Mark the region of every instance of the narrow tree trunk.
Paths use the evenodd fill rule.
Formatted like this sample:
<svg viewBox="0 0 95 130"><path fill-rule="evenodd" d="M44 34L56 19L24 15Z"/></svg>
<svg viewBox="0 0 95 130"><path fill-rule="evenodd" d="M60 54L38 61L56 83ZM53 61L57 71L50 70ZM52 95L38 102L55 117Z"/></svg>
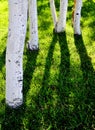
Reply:
<svg viewBox="0 0 95 130"><path fill-rule="evenodd" d="M15 0L9 0L9 26L8 39L6 55L6 104L11 107L15 108L23 103L23 96L22 92L23 82L23 67L22 63L23 53L25 37L26 32L27 16L27 0L19 0L13 1Z"/></svg>
<svg viewBox="0 0 95 130"><path fill-rule="evenodd" d="M74 20L73 24L74 28L74 34L76 34L80 35L81 33L80 24L81 12L82 4L82 0L76 0L74 1L75 3L74 16Z"/></svg>
<svg viewBox="0 0 95 130"><path fill-rule="evenodd" d="M58 33L63 32L66 26L66 16L67 12L68 0L60 0L60 13L57 26L57 31Z"/></svg>
<svg viewBox="0 0 95 130"><path fill-rule="evenodd" d="M29 0L29 12L30 26L30 39L28 45L29 50L37 50L38 48L38 27L37 14L37 4L36 0Z"/></svg>
<svg viewBox="0 0 95 130"><path fill-rule="evenodd" d="M57 23L57 18L55 5L54 0L50 0L50 5L52 16L54 24L54 27L56 31Z"/></svg>

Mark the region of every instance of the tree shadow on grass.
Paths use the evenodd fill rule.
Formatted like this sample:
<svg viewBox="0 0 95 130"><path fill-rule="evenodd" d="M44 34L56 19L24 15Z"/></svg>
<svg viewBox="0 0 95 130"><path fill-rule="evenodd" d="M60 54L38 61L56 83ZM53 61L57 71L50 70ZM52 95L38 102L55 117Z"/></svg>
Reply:
<svg viewBox="0 0 95 130"><path fill-rule="evenodd" d="M59 43L60 47L61 57L60 67L59 80L59 87L58 88L59 96L62 96L62 97L60 97L61 100L62 98L63 97L64 97L64 96L65 95L60 93L64 92L64 88L69 86L68 82L69 84L68 80L70 69L70 56L69 49L67 43L66 35L64 31L64 33L58 34Z"/></svg>
<svg viewBox="0 0 95 130"><path fill-rule="evenodd" d="M67 41L66 34L64 31L63 33L59 33L58 35L58 39L60 47L61 59L60 63L59 70L58 85L55 87L55 91L57 96L56 101L57 99L57 102L54 108L53 107L54 114L53 112L52 123L51 121L52 125L52 129L59 130L57 129L61 130L65 129L68 121L68 109L69 111L68 106L68 97L69 93L68 93L69 91L68 90L70 86L69 80L70 64L70 55L68 46Z"/></svg>
<svg viewBox="0 0 95 130"><path fill-rule="evenodd" d="M91 58L88 56L87 51L85 47L84 42L82 36L83 35L79 36L74 35L75 43L77 50L78 53L80 57L81 63L81 68L83 75L83 86L81 87L85 93L84 93L85 95L83 101L84 104L82 104L84 107L84 118L82 124L82 128L80 129L84 129L85 125L88 129L94 129L93 126L95 123L94 116L95 118L95 72L93 66L91 62ZM76 112L77 114L77 115L80 113L77 113L78 112L80 111L77 109L76 108ZM87 121L86 123L89 122L87 123L89 124L85 124L85 120Z"/></svg>
<svg viewBox="0 0 95 130"><path fill-rule="evenodd" d="M44 126L43 130L44 129L57 130L61 130L65 129L65 125L67 124L68 120L66 119L68 112L67 103L68 93L67 93L65 88L69 88L69 78L70 60L70 56L65 32L64 33L54 34L53 42L51 43L48 54L46 60L45 70L42 85L42 87L39 94L39 102L41 105L41 113L43 113L42 117ZM57 84L49 84L48 81L50 74L50 69L52 64L53 58L52 60L55 45L57 41L59 42L61 58L59 68L59 75L57 80Z"/></svg>
<svg viewBox="0 0 95 130"><path fill-rule="evenodd" d="M64 33L60 33L62 34L55 34L53 35L53 39L50 45L48 53L46 60L45 69L42 84L42 86L38 94L35 98L34 100L35 100L36 107L37 109L34 117L36 116L36 118L34 118L40 120L39 121L38 123L35 119L34 129L31 130L47 129L62 130L65 128L64 124L65 124L67 120L65 119L64 121L65 116L68 112L67 107L65 110L66 103L68 102L66 102L68 94L65 90L65 87L69 87L69 81L68 81L70 62L70 57L69 50L67 45L66 34ZM58 41L59 41L61 57L60 67L58 80L57 86L56 83L52 84L49 83L50 73L50 69L52 65L53 61L53 55L55 46L57 42ZM29 122L28 126L30 126L29 129L33 126L29 123L32 122L33 122L33 118L29 118ZM37 116L36 114L37 112Z"/></svg>
<svg viewBox="0 0 95 130"><path fill-rule="evenodd" d="M4 91L5 93L4 89L5 91L5 61L6 47L5 49L3 43L4 45L6 41L6 35L3 35L5 36L1 39L2 43L1 45L2 45L1 51L4 50L2 51L4 52L0 53L0 128L1 130L1 125L3 121L4 117L4 113L5 111L4 112L5 108L4 110L5 106L5 99L4 95L5 97ZM4 49L3 49L3 48L4 48Z"/></svg>
<svg viewBox="0 0 95 130"><path fill-rule="evenodd" d="M6 50L5 48L3 52L0 56L0 71L2 71L2 69L5 65L5 56Z"/></svg>
<svg viewBox="0 0 95 130"><path fill-rule="evenodd" d="M26 101L26 96L28 91L30 88L31 80L33 77L33 72L35 71L36 65L36 61L39 51L40 50L36 51L27 51L26 53L27 57L27 61L25 70L24 71L24 85L23 89L24 97L24 102L26 102L25 99Z"/></svg>
<svg viewBox="0 0 95 130"><path fill-rule="evenodd" d="M0 89L0 97L1 95L0 102L0 127L1 129L1 125L3 121L4 117L4 110L5 106L4 108L5 104L4 91L4 85L6 84L2 84L2 81L5 80L5 71L1 69L5 66L5 54L6 48L0 56L0 83L1 81L0 86L1 84ZM2 97L3 95L3 99ZM4 83L5 83L5 82L4 81Z"/></svg>
<svg viewBox="0 0 95 130"><path fill-rule="evenodd" d="M59 129L61 130L65 129L68 121L68 116L66 115L70 115L67 113L69 113L68 102L69 91L68 91L70 88L69 76L70 68L70 55L68 46L67 42L66 33L64 32L65 33L58 34L59 45L60 45L61 58L59 73L59 81L58 85L56 89L57 89L58 101L56 105L56 111L55 109L56 114L56 118L55 118L56 120L54 128L55 130Z"/></svg>
<svg viewBox="0 0 95 130"><path fill-rule="evenodd" d="M7 33L4 34L4 36L2 37L1 42L3 43L1 45L3 45L1 46L0 51L2 51L2 53L0 52L0 72L5 64L6 47L5 47L5 44L8 41L6 40L7 39ZM3 51L2 50L3 50Z"/></svg>

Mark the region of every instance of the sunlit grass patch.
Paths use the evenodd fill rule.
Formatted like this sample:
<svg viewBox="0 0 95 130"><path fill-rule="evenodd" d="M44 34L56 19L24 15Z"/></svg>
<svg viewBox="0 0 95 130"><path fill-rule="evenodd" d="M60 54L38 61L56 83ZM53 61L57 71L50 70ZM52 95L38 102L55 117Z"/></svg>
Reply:
<svg viewBox="0 0 95 130"><path fill-rule="evenodd" d="M3 3L1 0L0 5L0 40L2 37L1 36L7 32L8 28L7 29L8 25L8 10L7 12L8 8L8 2L7 1L3 1Z"/></svg>

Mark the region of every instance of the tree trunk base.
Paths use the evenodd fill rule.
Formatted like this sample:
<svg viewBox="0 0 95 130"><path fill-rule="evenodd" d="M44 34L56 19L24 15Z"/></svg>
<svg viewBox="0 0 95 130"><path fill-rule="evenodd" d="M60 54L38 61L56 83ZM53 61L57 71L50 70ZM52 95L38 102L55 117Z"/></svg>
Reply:
<svg viewBox="0 0 95 130"><path fill-rule="evenodd" d="M14 109L18 108L22 106L23 102L22 100L18 100L20 101L15 102L17 101L13 102L10 102L6 101L6 106L10 108Z"/></svg>
<svg viewBox="0 0 95 130"><path fill-rule="evenodd" d="M65 32L65 30L63 30L59 32L54 28L53 31L53 33L60 34Z"/></svg>
<svg viewBox="0 0 95 130"><path fill-rule="evenodd" d="M39 49L38 45L30 45L30 43L28 41L27 48L29 51L38 51Z"/></svg>

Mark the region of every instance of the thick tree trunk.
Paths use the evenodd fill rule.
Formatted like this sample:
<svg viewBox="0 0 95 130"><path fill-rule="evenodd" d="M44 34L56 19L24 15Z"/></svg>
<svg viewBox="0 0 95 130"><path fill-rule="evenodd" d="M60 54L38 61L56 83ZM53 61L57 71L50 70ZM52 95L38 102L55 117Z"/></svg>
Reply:
<svg viewBox="0 0 95 130"><path fill-rule="evenodd" d="M66 26L66 16L67 12L68 0L60 0L60 13L57 26L57 32L59 33L64 31Z"/></svg>
<svg viewBox="0 0 95 130"><path fill-rule="evenodd" d="M25 37L26 32L27 16L27 0L19 0L13 1L15 0L9 0L9 26L8 39L6 55L6 104L11 107L15 108L23 103L23 96L22 92L23 80L23 67L22 63L23 53Z"/></svg>
<svg viewBox="0 0 95 130"><path fill-rule="evenodd" d="M38 26L37 13L37 4L36 0L29 0L29 13L30 27L30 39L28 45L29 50L38 50Z"/></svg>
<svg viewBox="0 0 95 130"><path fill-rule="evenodd" d="M56 29L57 25L57 18L55 5L54 0L50 0L50 5L52 16L54 24L54 28Z"/></svg>
<svg viewBox="0 0 95 130"><path fill-rule="evenodd" d="M74 0L75 4L74 13L74 19L73 23L74 29L74 34L76 34L80 35L81 33L80 24L81 12L82 4L82 0Z"/></svg>

